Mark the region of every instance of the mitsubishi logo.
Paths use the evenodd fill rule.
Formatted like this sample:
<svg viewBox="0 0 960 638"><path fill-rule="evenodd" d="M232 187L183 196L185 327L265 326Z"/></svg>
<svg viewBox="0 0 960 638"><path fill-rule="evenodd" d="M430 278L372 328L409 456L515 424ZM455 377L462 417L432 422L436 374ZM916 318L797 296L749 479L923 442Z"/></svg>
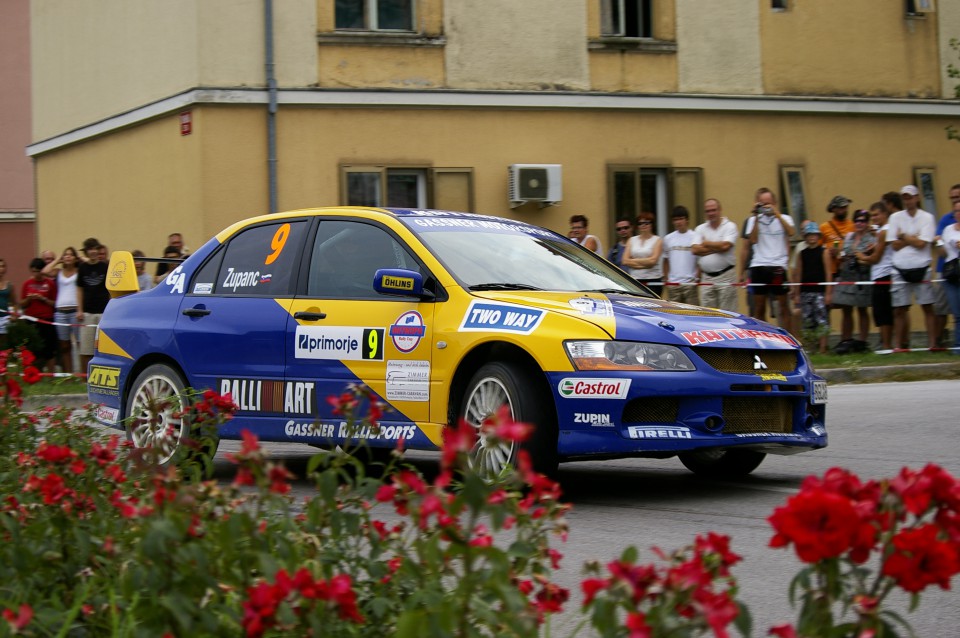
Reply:
<svg viewBox="0 0 960 638"><path fill-rule="evenodd" d="M755 355L755 360L753 366L753 370L766 370L768 366L762 361L759 355Z"/></svg>

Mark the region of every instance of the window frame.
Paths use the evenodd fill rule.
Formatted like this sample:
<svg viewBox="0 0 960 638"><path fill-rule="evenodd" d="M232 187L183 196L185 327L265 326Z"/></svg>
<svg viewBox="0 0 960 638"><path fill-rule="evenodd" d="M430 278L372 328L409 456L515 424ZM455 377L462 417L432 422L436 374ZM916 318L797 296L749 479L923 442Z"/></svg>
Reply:
<svg viewBox="0 0 960 638"><path fill-rule="evenodd" d="M654 12L653 8L654 0L600 0L600 30L601 38L609 38L639 40L654 40ZM636 35L630 35L627 23L628 2L635 8L636 20ZM614 7L619 15L619 28L614 29Z"/></svg>
<svg viewBox="0 0 960 638"><path fill-rule="evenodd" d="M703 177L703 169L699 167L689 167L658 164L630 164L618 163L607 165L608 219L613 220L628 218L634 223L643 208L642 182L645 173L648 178L652 177L665 191L655 194L657 201L657 210L652 211L656 219L655 233L662 237L673 230L670 213L675 205L685 205L691 213L691 229L703 221L702 204L704 198ZM630 173L634 174L634 211L628 213L619 209L617 197L617 173ZM693 178L693 193L680 192L681 184L686 178Z"/></svg>
<svg viewBox="0 0 960 638"><path fill-rule="evenodd" d="M785 164L779 166L780 180L780 200L785 210L797 225L807 218L808 200L806 193L805 165L799 164ZM796 198L800 200L800 210L795 207ZM791 178L799 179L799 189L796 184Z"/></svg>
<svg viewBox="0 0 960 638"><path fill-rule="evenodd" d="M355 2L363 6L363 17L364 25L360 27L342 27L337 24L337 3L343 1L349 2L350 0L334 0L334 29L338 32L365 32L407 34L416 32L417 16L417 0L409 0L409 28L398 29L390 28L379 28L379 5L385 0L352 0Z"/></svg>
<svg viewBox="0 0 960 638"><path fill-rule="evenodd" d="M919 208L935 215L937 214L936 197L936 167L929 166L913 166L913 179L912 183L917 187L920 193L920 197Z"/></svg>
<svg viewBox="0 0 960 638"><path fill-rule="evenodd" d="M365 164L357 164L341 164L339 168L340 193L339 198L341 205L368 205L382 207L434 208L439 197L437 183L447 175L464 175L467 181L466 192L462 198L467 200L467 209L461 212L474 212L474 182L473 169L468 167L438 167L411 164L397 165L373 163ZM418 201L416 206L399 206L388 202L388 180L391 173L400 174L417 174L422 177L418 184ZM359 204L350 202L349 174L366 173L379 175L377 202L372 204Z"/></svg>

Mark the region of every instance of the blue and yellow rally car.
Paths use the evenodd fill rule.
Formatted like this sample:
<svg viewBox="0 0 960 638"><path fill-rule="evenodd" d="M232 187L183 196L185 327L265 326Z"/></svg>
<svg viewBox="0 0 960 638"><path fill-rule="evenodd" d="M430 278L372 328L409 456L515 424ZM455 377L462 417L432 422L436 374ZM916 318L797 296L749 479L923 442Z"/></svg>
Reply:
<svg viewBox="0 0 960 638"><path fill-rule="evenodd" d="M138 294L131 254L114 252L107 280L113 297L99 325L97 351L89 367L89 396L102 423L126 430L135 445L159 449L163 460L171 460L188 429L177 409L188 387L230 393L240 411L219 432L220 438L238 438L244 428L267 440L333 446L361 437L373 448L394 448L400 438L408 449L438 449L444 429L462 417L475 426L506 404L516 420L534 424L534 435L525 443L538 470L552 472L560 461L625 457L678 458L692 471L714 477L751 473L768 454L790 454L827 446L825 420L826 382L815 375L800 345L785 331L740 314L664 301L608 262L553 231L508 219L445 211L341 207L304 210L247 219L222 231L171 272L159 286ZM389 407L377 428L358 430L347 425L326 400L362 383ZM492 473L513 460L516 449L479 438L472 457L476 466ZM147 409L163 396L175 399L160 415Z"/></svg>

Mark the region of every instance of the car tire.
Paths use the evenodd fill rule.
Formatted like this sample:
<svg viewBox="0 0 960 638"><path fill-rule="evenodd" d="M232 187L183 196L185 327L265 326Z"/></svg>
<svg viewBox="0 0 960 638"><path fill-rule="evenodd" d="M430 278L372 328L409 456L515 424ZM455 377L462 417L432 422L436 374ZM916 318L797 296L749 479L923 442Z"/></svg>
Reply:
<svg viewBox="0 0 960 638"><path fill-rule="evenodd" d="M548 407L552 401L541 385L534 382L529 369L512 362L492 362L483 365L471 378L464 394L458 415L472 426L479 429L484 420L495 413L503 405L509 406L511 417L516 421L533 425L531 436L521 444L511 443L492 444L481 434L470 454L471 467L480 473L491 478L497 475L506 467L515 465L519 449L525 449L529 453L534 470L549 476L556 475L558 463L557 443L558 437L555 419L551 418L553 412Z"/></svg>
<svg viewBox="0 0 960 638"><path fill-rule="evenodd" d="M130 388L125 404L125 427L129 439L135 448L153 450L150 459L160 465L167 465L174 461L178 463L195 458L200 452L212 458L216 451L218 438L207 433L199 446L192 446L186 451L184 443L191 434L191 425L188 420L178 415L188 402L185 380L179 372L166 364L152 364L139 373Z"/></svg>
<svg viewBox="0 0 960 638"><path fill-rule="evenodd" d="M714 450L697 450L678 454L683 465L696 474L703 477L727 479L742 477L752 473L762 462L767 454L752 450L738 449Z"/></svg>

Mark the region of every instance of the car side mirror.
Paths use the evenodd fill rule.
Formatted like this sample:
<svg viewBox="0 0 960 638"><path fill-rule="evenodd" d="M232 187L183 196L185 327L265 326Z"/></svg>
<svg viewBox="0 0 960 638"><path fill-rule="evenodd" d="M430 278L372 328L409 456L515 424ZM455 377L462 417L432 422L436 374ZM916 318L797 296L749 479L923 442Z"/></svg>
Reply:
<svg viewBox="0 0 960 638"><path fill-rule="evenodd" d="M422 299L433 298L434 294L423 289L423 278L421 274L415 271L403 269L379 269L375 272L373 285L376 292L389 295L418 297Z"/></svg>

